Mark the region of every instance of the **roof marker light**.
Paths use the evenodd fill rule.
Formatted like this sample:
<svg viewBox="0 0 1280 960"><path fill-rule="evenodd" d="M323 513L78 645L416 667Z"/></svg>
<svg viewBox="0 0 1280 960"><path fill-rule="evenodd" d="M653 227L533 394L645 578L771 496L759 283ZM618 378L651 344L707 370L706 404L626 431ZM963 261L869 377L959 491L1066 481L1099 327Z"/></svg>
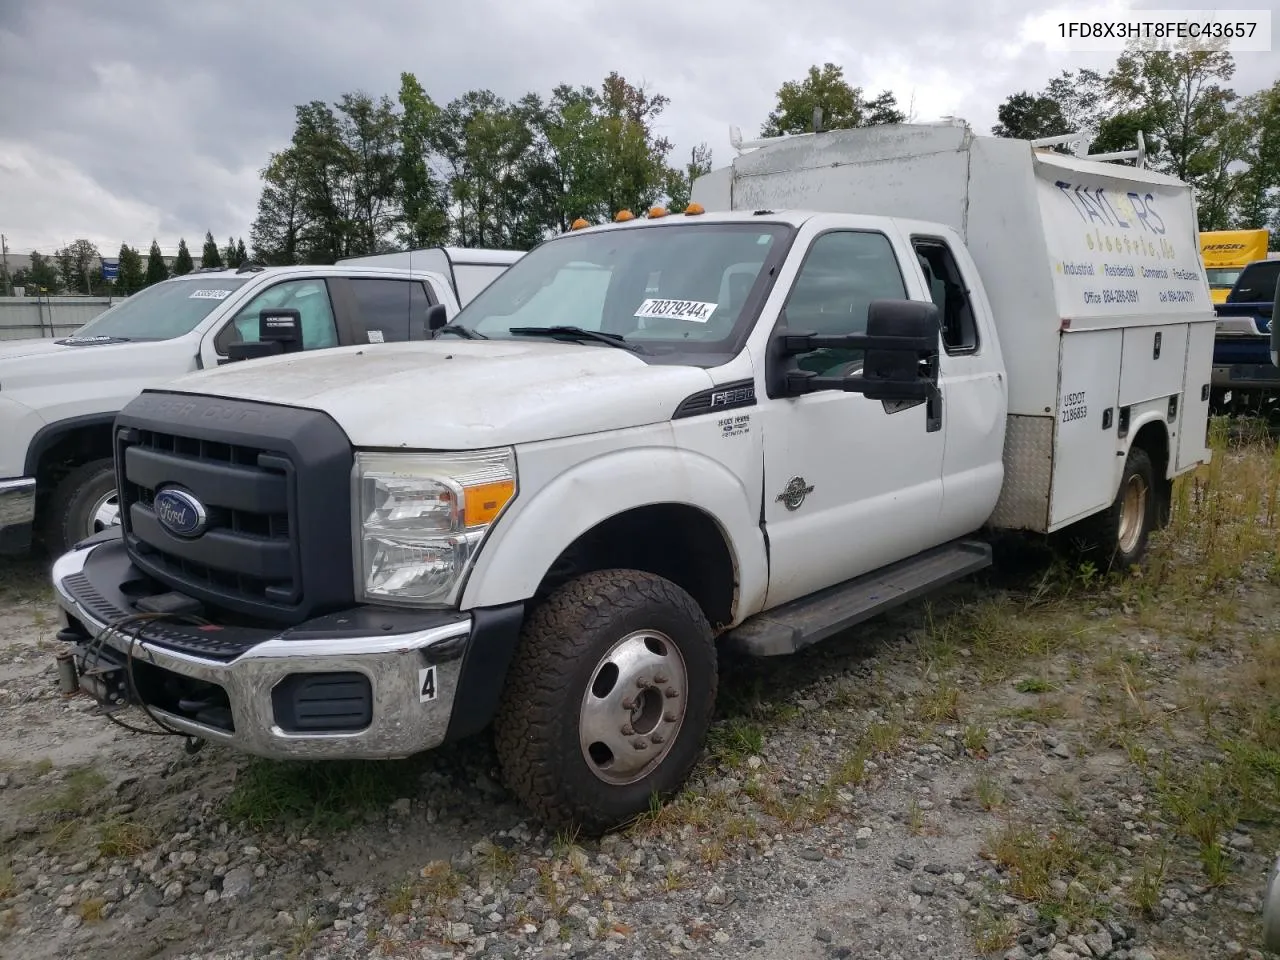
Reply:
<svg viewBox="0 0 1280 960"><path fill-rule="evenodd" d="M693 216L705 213L704 207L700 204L691 202L684 210L684 214L687 216Z"/></svg>
<svg viewBox="0 0 1280 960"><path fill-rule="evenodd" d="M622 209L615 217L615 222L626 222L635 219L635 215L628 209Z"/></svg>
<svg viewBox="0 0 1280 960"><path fill-rule="evenodd" d="M666 209L660 206L654 206L649 211L647 216L651 219L655 219L663 217L667 215Z"/></svg>
<svg viewBox="0 0 1280 960"><path fill-rule="evenodd" d="M572 223L570 229L575 231L586 228L590 225L586 219L582 218L577 218Z"/></svg>

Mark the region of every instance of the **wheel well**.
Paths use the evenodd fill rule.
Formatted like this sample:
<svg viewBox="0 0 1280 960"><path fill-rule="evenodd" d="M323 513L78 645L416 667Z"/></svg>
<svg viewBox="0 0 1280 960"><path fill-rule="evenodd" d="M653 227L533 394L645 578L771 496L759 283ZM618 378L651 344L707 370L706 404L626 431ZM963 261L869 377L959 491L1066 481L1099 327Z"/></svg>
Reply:
<svg viewBox="0 0 1280 960"><path fill-rule="evenodd" d="M554 562L537 589L536 595L541 598L571 578L596 570L615 568L637 569L666 578L688 592L703 611L714 630L731 623L736 600L736 570L730 550L717 523L700 509L680 504L659 504L637 508L604 520L577 538Z"/></svg>
<svg viewBox="0 0 1280 960"><path fill-rule="evenodd" d="M1172 481L1167 478L1167 470L1170 459L1169 438L1166 425L1161 421L1153 421L1144 425L1135 436L1132 446L1139 447L1145 451L1151 460L1157 494L1158 514L1158 526L1165 527L1170 521L1172 505Z"/></svg>
<svg viewBox="0 0 1280 960"><path fill-rule="evenodd" d="M1163 421L1153 421L1144 425L1135 436L1132 445L1143 449L1151 460L1157 482L1162 482L1165 478L1170 457L1168 431Z"/></svg>
<svg viewBox="0 0 1280 960"><path fill-rule="evenodd" d="M65 430L55 436L39 450L35 467L38 491L51 492L52 488L75 467L95 459L112 457L112 421L75 426Z"/></svg>

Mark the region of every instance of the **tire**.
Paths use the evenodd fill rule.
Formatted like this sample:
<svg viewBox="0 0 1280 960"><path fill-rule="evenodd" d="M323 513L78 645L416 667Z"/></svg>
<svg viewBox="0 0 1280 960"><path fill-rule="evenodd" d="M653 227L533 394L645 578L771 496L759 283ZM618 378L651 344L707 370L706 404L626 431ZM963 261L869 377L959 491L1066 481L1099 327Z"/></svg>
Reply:
<svg viewBox="0 0 1280 960"><path fill-rule="evenodd" d="M108 511L116 492L116 479L113 462L109 457L84 463L72 470L56 486L49 501L42 530L42 537L46 550L55 557L70 550L77 542L104 528L100 513Z"/></svg>
<svg viewBox="0 0 1280 960"><path fill-rule="evenodd" d="M699 757L711 720L717 688L717 652L709 622L693 599L674 583L646 572L614 569L586 574L563 585L532 611L525 623L494 724L498 760L507 787L550 827L571 827L596 836L621 825L649 809L654 797L663 802L683 786Z"/></svg>
<svg viewBox="0 0 1280 960"><path fill-rule="evenodd" d="M1157 479L1149 455L1141 447L1133 447L1129 452L1115 501L1108 509L1082 522L1078 536L1082 538L1085 557L1102 559L1102 568L1124 572L1141 563L1145 556L1151 532L1163 525L1168 509L1162 502L1166 496L1167 485L1163 478Z"/></svg>

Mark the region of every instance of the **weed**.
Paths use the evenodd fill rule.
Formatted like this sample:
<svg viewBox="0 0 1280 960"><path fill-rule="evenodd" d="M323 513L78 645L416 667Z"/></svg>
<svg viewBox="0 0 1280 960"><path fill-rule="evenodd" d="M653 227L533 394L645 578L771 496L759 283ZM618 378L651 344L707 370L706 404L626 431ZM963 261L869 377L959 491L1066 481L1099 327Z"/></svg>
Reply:
<svg viewBox="0 0 1280 960"><path fill-rule="evenodd" d="M1005 799L1003 791L995 780L984 774L978 778L974 787L975 795L982 808L987 811L991 811L1003 806Z"/></svg>
<svg viewBox="0 0 1280 960"><path fill-rule="evenodd" d="M910 833L918 836L924 832L925 824L924 812L920 805L918 800L913 799L908 807L907 818L907 826Z"/></svg>
<svg viewBox="0 0 1280 960"><path fill-rule="evenodd" d="M994 915L988 908L983 907L973 922L973 937L977 952L984 955L1008 949L1015 943L1017 931L1016 923L1010 917Z"/></svg>
<svg viewBox="0 0 1280 960"><path fill-rule="evenodd" d="M1043 678L1037 677L1030 677L1019 681L1014 687L1018 692L1026 694L1044 694L1056 691L1058 688L1055 684Z"/></svg>
<svg viewBox="0 0 1280 960"><path fill-rule="evenodd" d="M764 730L759 724L739 717L732 717L711 729L708 738L708 746L712 755L718 762L734 768L741 766L749 756L758 754L763 750Z"/></svg>
<svg viewBox="0 0 1280 960"><path fill-rule="evenodd" d="M1074 844L1070 838L1054 832L1046 833L1034 826L1010 824L988 839L987 854L1010 875L1010 892L1024 900L1039 901L1050 898L1052 881L1073 868L1077 862L1077 852Z"/></svg>
<svg viewBox="0 0 1280 960"><path fill-rule="evenodd" d="M83 922L88 923L95 923L99 922L103 919L106 902L100 898L91 898L80 903L77 908L78 913Z"/></svg>
<svg viewBox="0 0 1280 960"><path fill-rule="evenodd" d="M113 858L135 858L155 845L157 839L156 832L149 826L131 821L112 820L102 825L98 849L101 856Z"/></svg>
<svg viewBox="0 0 1280 960"><path fill-rule="evenodd" d="M1128 893L1131 904L1145 916L1149 918L1154 916L1160 901L1169 863L1169 852L1167 847L1162 847L1158 860L1146 860L1130 885Z"/></svg>
<svg viewBox="0 0 1280 960"><path fill-rule="evenodd" d="M971 723L966 726L963 736L963 744L966 750L976 755L982 756L986 754L990 731L985 725Z"/></svg>
<svg viewBox="0 0 1280 960"><path fill-rule="evenodd" d="M6 864L0 867L0 902L1 902L14 896L16 892L16 879L11 867Z"/></svg>

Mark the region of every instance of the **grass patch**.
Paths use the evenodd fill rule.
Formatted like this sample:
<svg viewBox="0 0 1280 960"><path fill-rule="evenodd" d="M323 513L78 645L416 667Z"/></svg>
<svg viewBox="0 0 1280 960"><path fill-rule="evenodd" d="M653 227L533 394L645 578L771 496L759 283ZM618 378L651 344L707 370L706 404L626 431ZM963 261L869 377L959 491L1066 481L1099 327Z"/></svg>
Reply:
<svg viewBox="0 0 1280 960"><path fill-rule="evenodd" d="M158 839L156 831L147 825L131 821L116 820L103 824L101 828L101 837L98 847L101 856L112 858L135 858L155 846Z"/></svg>
<svg viewBox="0 0 1280 960"><path fill-rule="evenodd" d="M1011 917L994 915L988 908L982 907L973 921L973 936L975 947L978 953L985 955L1009 949L1016 942L1017 925Z"/></svg>
<svg viewBox="0 0 1280 960"><path fill-rule="evenodd" d="M16 893L17 888L15 876L9 864L0 865L0 902L12 898Z"/></svg>
<svg viewBox="0 0 1280 960"><path fill-rule="evenodd" d="M253 759L237 773L233 788L223 804L223 813L231 820L259 828L298 823L317 829L331 830L349 827L369 814L383 811L396 799L414 795L423 766L422 759L393 761L369 761L281 762Z"/></svg>
<svg viewBox="0 0 1280 960"><path fill-rule="evenodd" d="M1045 694L1055 692L1058 688L1056 685L1045 679L1037 677L1031 677L1019 681L1015 686L1017 692L1025 694Z"/></svg>
<svg viewBox="0 0 1280 960"><path fill-rule="evenodd" d="M106 787L108 782L104 776L91 768L81 767L69 771L56 790L31 802L27 808L28 812L47 815L57 818L83 814Z"/></svg>
<svg viewBox="0 0 1280 960"><path fill-rule="evenodd" d="M464 885L464 878L447 861L432 861L420 870L418 876L402 884L383 901L383 907L389 915L411 915L421 909L432 915L439 915L447 902L458 896Z"/></svg>
<svg viewBox="0 0 1280 960"><path fill-rule="evenodd" d="M0 605L7 606L28 603L54 603L54 595L47 568L44 563L28 557L21 558L0 558Z"/></svg>
<svg viewBox="0 0 1280 960"><path fill-rule="evenodd" d="M710 752L715 761L733 768L740 767L751 755L757 755L763 750L764 740L764 729L760 724L742 717L735 716L729 718L711 729L707 741Z"/></svg>

